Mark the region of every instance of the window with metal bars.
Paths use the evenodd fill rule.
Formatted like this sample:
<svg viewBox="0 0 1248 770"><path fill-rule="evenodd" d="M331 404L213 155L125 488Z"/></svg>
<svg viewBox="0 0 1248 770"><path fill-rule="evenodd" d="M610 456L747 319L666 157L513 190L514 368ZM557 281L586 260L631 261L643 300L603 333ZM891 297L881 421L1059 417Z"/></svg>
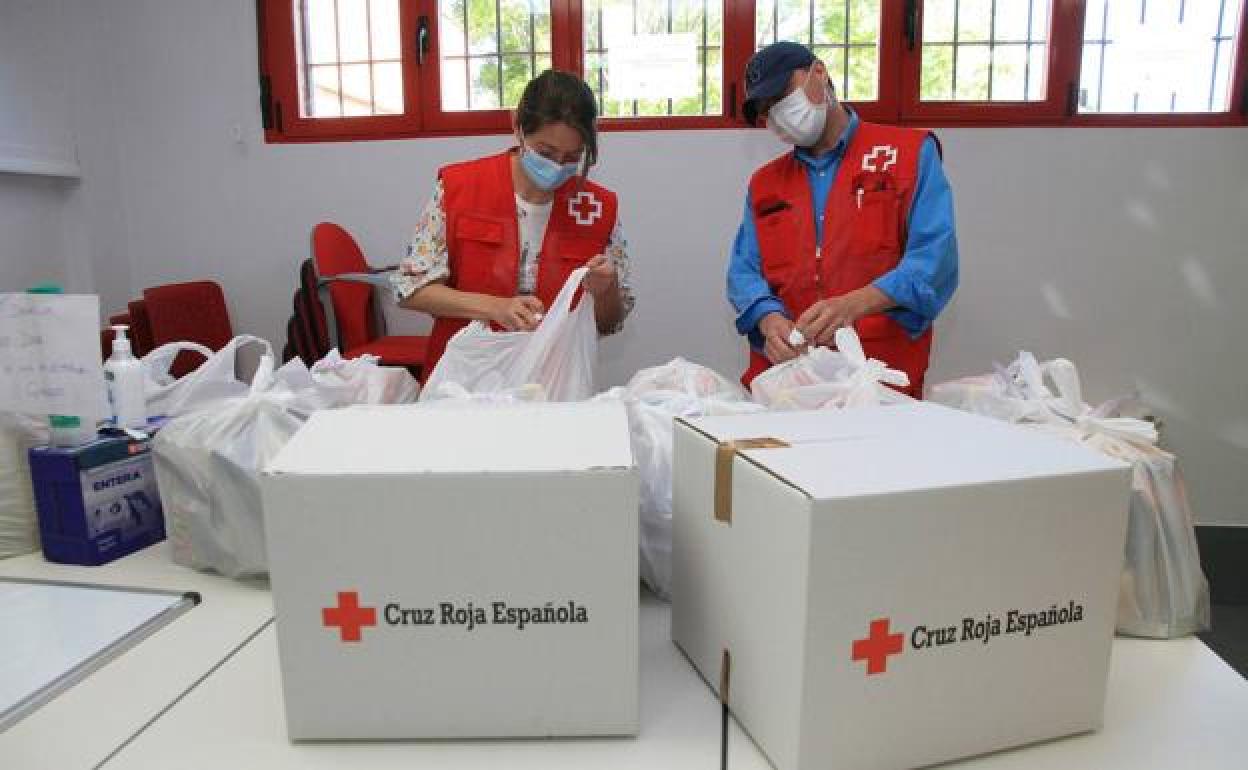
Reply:
<svg viewBox="0 0 1248 770"><path fill-rule="evenodd" d="M853 102L877 100L879 94L881 6L880 0L810 0L796 5L790 0L757 0L755 4L755 50L781 40L800 42L808 46L824 63L840 97Z"/></svg>
<svg viewBox="0 0 1248 770"><path fill-rule="evenodd" d="M869 120L920 125L1245 125L1248 106L1243 0L258 0L262 99L268 140L301 141L509 132L510 114L528 80L550 66L582 74L598 99L604 130L739 127L745 62L754 51L776 40L794 40L810 46L826 65L839 94Z"/></svg>
<svg viewBox="0 0 1248 770"><path fill-rule="evenodd" d="M608 119L665 116L710 116L723 114L723 0L586 0L583 7L584 76L599 101L600 114Z"/></svg>
<svg viewBox="0 0 1248 770"><path fill-rule="evenodd" d="M400 114L404 108L401 65L399 54L398 0L299 0L297 5L298 63L301 115L314 118Z"/></svg>
<svg viewBox="0 0 1248 770"><path fill-rule="evenodd" d="M440 103L443 110L452 111L493 110L515 107L526 84L539 73L551 67L552 53L550 3L524 0L439 0L439 25Z"/></svg>
<svg viewBox="0 0 1248 770"><path fill-rule="evenodd" d="M920 98L924 101L1037 101L1045 98L1048 56L1048 35L1050 27L1050 0L929 0L924 4L922 31Z"/></svg>
<svg viewBox="0 0 1248 770"><path fill-rule="evenodd" d="M1230 0L1130 0L1123 2L1092 0L1086 3L1078 106L1081 113L1215 113L1225 111L1229 102L1235 34L1239 25L1240 3Z"/></svg>

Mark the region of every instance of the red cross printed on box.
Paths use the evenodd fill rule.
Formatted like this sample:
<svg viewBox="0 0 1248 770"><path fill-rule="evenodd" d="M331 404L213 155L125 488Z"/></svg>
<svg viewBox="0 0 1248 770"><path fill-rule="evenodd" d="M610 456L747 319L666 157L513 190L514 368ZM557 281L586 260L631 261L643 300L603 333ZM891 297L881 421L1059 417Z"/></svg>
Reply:
<svg viewBox="0 0 1248 770"><path fill-rule="evenodd" d="M866 675L886 673L887 660L890 655L902 653L904 634L889 632L889 618L873 620L870 624L869 634L866 638L854 641L852 647L852 661L866 661Z"/></svg>
<svg viewBox="0 0 1248 770"><path fill-rule="evenodd" d="M894 146L878 145L873 147L870 153L863 156L862 165L863 170L881 172L886 171L892 166L896 165L899 150ZM883 161L882 167L879 162Z"/></svg>
<svg viewBox="0 0 1248 770"><path fill-rule="evenodd" d="M568 209L569 215L573 217L578 225L586 226L591 225L603 216L603 204L591 191L581 191L569 200Z"/></svg>
<svg viewBox="0 0 1248 770"><path fill-rule="evenodd" d="M363 627L375 626L377 622L376 607L360 607L358 593L354 591L344 591L337 594L338 606L322 609L322 624L327 627L335 627L339 629L341 642L360 642Z"/></svg>

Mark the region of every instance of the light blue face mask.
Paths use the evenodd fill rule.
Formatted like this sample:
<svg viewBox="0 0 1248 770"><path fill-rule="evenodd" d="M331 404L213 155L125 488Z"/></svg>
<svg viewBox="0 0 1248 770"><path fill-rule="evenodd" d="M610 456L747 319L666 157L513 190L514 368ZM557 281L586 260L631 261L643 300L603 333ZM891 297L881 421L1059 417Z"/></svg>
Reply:
<svg viewBox="0 0 1248 770"><path fill-rule="evenodd" d="M580 163L559 164L535 152L526 145L522 145L521 165L532 182L539 188L545 191L553 191L579 172Z"/></svg>

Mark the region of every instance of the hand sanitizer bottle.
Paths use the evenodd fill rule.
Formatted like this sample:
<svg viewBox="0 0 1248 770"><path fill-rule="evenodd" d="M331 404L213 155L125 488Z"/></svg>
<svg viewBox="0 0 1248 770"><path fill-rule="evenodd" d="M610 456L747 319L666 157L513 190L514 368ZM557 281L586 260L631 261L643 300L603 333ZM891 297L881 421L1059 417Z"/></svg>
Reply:
<svg viewBox="0 0 1248 770"><path fill-rule="evenodd" d="M117 428L145 429L147 421L141 362L133 356L130 341L126 336L127 325L113 325L115 335L112 346L112 353L104 365L110 403Z"/></svg>

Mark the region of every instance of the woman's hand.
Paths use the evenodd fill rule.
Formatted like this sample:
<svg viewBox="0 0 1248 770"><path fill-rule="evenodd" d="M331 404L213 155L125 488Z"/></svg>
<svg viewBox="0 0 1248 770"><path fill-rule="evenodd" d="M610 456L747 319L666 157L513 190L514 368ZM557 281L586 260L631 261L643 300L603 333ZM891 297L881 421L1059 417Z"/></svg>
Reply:
<svg viewBox="0 0 1248 770"><path fill-rule="evenodd" d="M495 298L489 319L508 331L531 331L537 328L545 309L541 300L534 296L519 296L511 298Z"/></svg>
<svg viewBox="0 0 1248 770"><path fill-rule="evenodd" d="M618 289L618 275L613 261L603 253L589 260L585 265L588 269L583 282L584 288L597 298L604 296L610 291Z"/></svg>

